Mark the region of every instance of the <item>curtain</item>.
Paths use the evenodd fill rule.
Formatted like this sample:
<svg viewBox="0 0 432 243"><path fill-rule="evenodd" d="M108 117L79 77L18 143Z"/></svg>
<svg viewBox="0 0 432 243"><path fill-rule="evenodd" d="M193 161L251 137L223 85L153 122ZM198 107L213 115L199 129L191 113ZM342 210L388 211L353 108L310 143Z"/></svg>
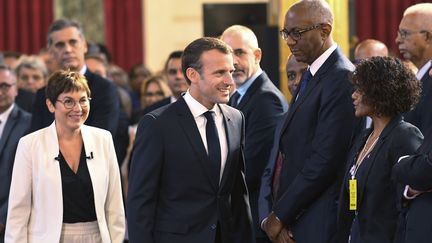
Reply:
<svg viewBox="0 0 432 243"><path fill-rule="evenodd" d="M15 51L27 54L37 54L41 48L46 46L46 34L49 26L53 20L53 0L0 0L0 31L1 35L0 42L0 51Z"/></svg>
<svg viewBox="0 0 432 243"><path fill-rule="evenodd" d="M406 8L417 3L426 2L430 2L427 0L355 0L356 22L356 30L359 41L371 38L379 40L386 44L392 54L398 55L399 52L395 40L401 19Z"/></svg>
<svg viewBox="0 0 432 243"><path fill-rule="evenodd" d="M141 0L104 0L105 36L106 44L112 55L114 63L126 70L129 70L131 66L137 63L143 62L143 24Z"/></svg>

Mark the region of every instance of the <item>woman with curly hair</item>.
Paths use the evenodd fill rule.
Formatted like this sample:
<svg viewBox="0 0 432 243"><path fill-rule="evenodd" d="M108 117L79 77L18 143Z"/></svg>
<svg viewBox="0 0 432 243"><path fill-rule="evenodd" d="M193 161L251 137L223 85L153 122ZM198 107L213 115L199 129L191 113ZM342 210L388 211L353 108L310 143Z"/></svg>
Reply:
<svg viewBox="0 0 432 243"><path fill-rule="evenodd" d="M400 209L400 199L402 195L402 191L391 175L393 165L397 162L399 157L414 153L421 144L423 136L415 126L403 121L402 113L409 111L418 102L420 95L420 84L412 72L398 58L384 57L373 57L358 64L352 76L352 81L355 87L352 97L356 117L363 117L369 116L372 120L372 127L362 133L352 147L348 159L347 168L342 185L339 202L338 217L338 242L363 243L389 243L394 241Z"/></svg>

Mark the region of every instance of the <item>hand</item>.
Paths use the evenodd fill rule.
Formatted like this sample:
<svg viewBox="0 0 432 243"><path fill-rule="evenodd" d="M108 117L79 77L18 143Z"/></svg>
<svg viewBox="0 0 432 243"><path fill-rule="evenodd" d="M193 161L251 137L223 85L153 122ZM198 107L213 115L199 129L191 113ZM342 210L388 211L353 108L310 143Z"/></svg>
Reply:
<svg viewBox="0 0 432 243"><path fill-rule="evenodd" d="M272 242L277 242L278 236L282 230L283 229L283 225L273 212L271 213L270 213L266 220L264 224L264 230L269 238Z"/></svg>

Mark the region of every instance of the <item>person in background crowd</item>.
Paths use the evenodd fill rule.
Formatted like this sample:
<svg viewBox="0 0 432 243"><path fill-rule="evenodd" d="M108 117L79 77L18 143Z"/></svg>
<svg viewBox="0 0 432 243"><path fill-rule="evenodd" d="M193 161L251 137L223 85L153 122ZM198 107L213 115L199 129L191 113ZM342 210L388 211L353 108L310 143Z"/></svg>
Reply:
<svg viewBox="0 0 432 243"><path fill-rule="evenodd" d="M296 92L299 86L301 77L303 73L307 70L308 66L306 63L298 62L296 60L294 55L290 54L287 60L286 67L286 73L288 81L288 87L291 94L293 97Z"/></svg>
<svg viewBox="0 0 432 243"><path fill-rule="evenodd" d="M77 72L59 71L50 76L46 89L46 104L50 112L54 114L54 122L49 126L23 137L19 142L13 170L5 238L8 243L45 242L62 242L119 243L123 242L125 227L125 219L121 189L119 170L111 134L105 130L84 125L85 120L89 117L91 93L84 76Z"/></svg>
<svg viewBox="0 0 432 243"><path fill-rule="evenodd" d="M26 134L30 126L31 118L31 114L21 109L14 101L17 94L17 82L15 74L11 69L4 65L0 64L0 243L4 243L4 233L5 231L8 206L8 200L14 160L15 154L19 139Z"/></svg>
<svg viewBox="0 0 432 243"><path fill-rule="evenodd" d="M431 60L432 58L432 3L422 3L408 7L405 11L402 19L399 25L399 29L397 33L396 42L403 57L411 61L419 69L415 77L422 82L422 96L415 109L404 115L406 121L411 123L416 126L426 135L430 127L432 127L432 112L430 112L430 106L432 103L432 78L427 74L432 68Z"/></svg>
<svg viewBox="0 0 432 243"><path fill-rule="evenodd" d="M357 117L369 116L372 120L372 127L362 133L352 147L349 155L339 200L338 217L338 243L393 243L396 236L398 217L401 212L401 206L400 202L401 194L396 181L392 178L392 167L402 155L411 154L421 145L423 136L417 128L409 123L403 121L402 113L408 111L414 107L420 96L420 83L415 76L400 59L386 57L370 57L358 63L352 77L352 81L355 87L352 96Z"/></svg>
<svg viewBox="0 0 432 243"><path fill-rule="evenodd" d="M388 56L388 49L386 45L380 41L373 39L366 39L358 44L355 49L354 53L355 63L357 63L361 61L362 60L375 56Z"/></svg>
<svg viewBox="0 0 432 243"><path fill-rule="evenodd" d="M45 87L48 76L47 68L46 67L42 60L41 60L36 56L22 56L20 59L18 64L15 70L18 80L17 79L17 84L18 88L29 91L35 94L39 88Z"/></svg>
<svg viewBox="0 0 432 243"><path fill-rule="evenodd" d="M261 230L258 215L258 197L262 175L270 154L276 125L282 120L283 116L288 109L288 105L284 96L268 77L266 73L261 69L260 64L262 56L262 52L259 47L257 38L251 29L240 25L233 25L224 30L221 40L228 44L233 50L234 67L233 78L236 85L236 90L230 99L229 105L240 110L244 114L246 123L245 130L245 145L244 152L246 168L246 179L249 195L249 199L255 231L256 243L265 243L269 241L265 233Z"/></svg>
<svg viewBox="0 0 432 243"><path fill-rule="evenodd" d="M130 69L129 74L129 86L131 87L132 103L132 111L135 112L140 110L141 109L140 105L141 89L142 84L146 78L147 79L152 74L148 68L143 64L139 63L140 64L136 64Z"/></svg>

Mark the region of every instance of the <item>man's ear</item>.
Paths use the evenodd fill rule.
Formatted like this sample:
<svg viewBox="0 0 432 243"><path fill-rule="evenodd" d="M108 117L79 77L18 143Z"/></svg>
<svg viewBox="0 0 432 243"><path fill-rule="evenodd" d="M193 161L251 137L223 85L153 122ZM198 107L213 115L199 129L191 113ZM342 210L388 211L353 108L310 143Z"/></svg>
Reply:
<svg viewBox="0 0 432 243"><path fill-rule="evenodd" d="M54 113L55 109L54 103L53 105L52 102L48 99L46 99L46 104L48 108L48 110L52 113Z"/></svg>
<svg viewBox="0 0 432 243"><path fill-rule="evenodd" d="M258 48L253 51L255 58L256 65L257 64L259 64L261 60L262 56L262 50L259 48Z"/></svg>
<svg viewBox="0 0 432 243"><path fill-rule="evenodd" d="M329 24L321 24L321 35L323 39L325 39L330 35L332 30L332 26Z"/></svg>
<svg viewBox="0 0 432 243"><path fill-rule="evenodd" d="M196 83L200 79L200 75L198 71L195 69L191 67L190 67L186 69L186 74L188 78L191 82L192 83Z"/></svg>

